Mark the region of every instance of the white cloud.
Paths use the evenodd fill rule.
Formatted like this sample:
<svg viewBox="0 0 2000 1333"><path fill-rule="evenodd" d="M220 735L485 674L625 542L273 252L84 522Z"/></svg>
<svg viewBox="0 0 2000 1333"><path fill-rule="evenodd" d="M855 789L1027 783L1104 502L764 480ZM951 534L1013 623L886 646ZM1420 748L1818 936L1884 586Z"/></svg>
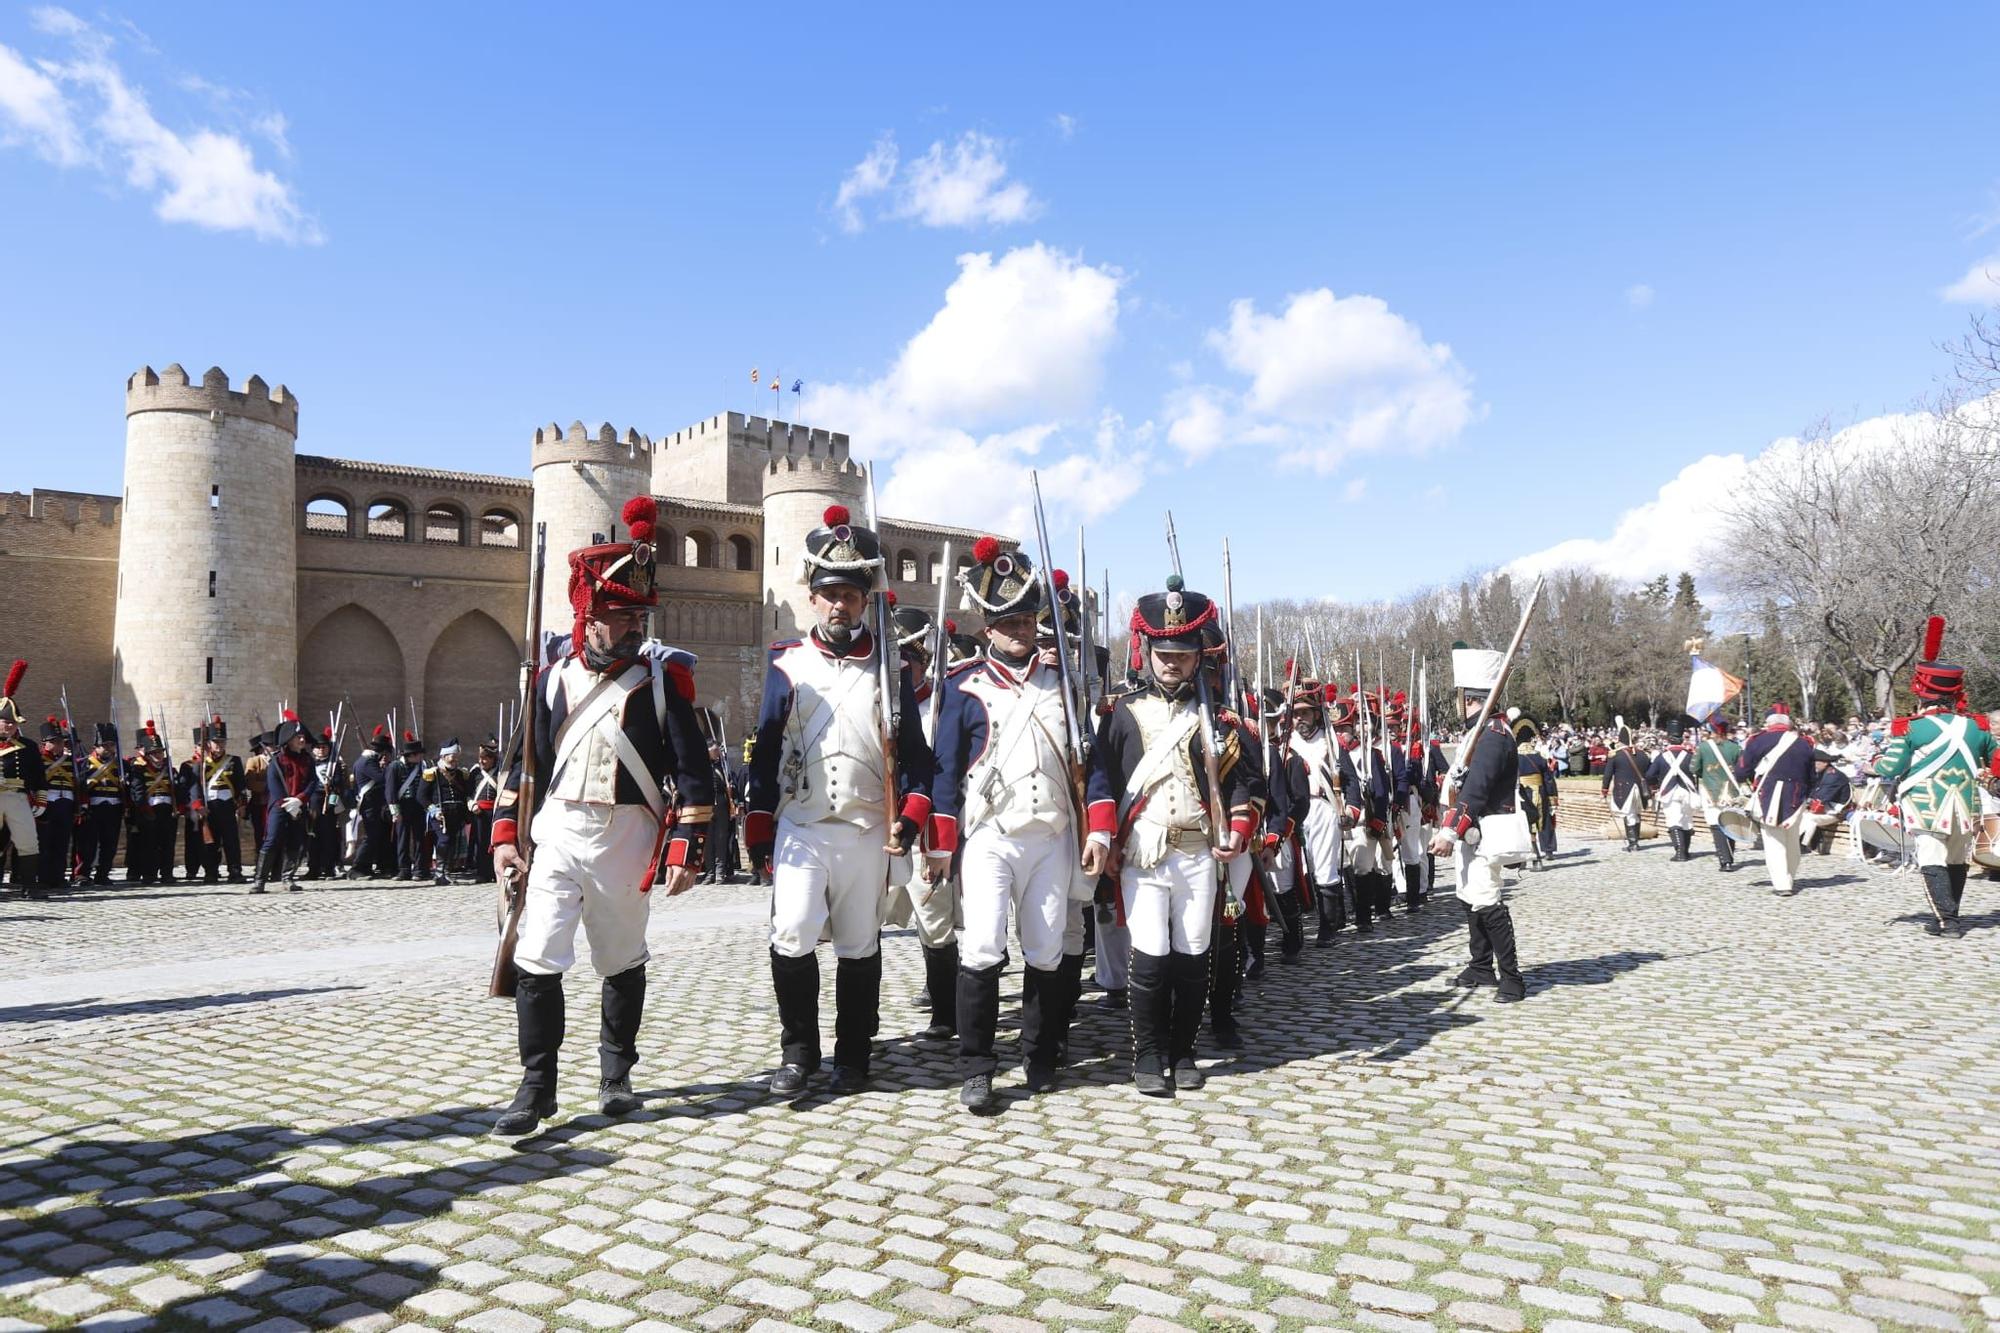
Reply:
<svg viewBox="0 0 2000 1333"><path fill-rule="evenodd" d="M1654 302L1656 293L1649 284L1639 283L1626 288L1625 299L1628 306L1633 309L1638 310L1649 308Z"/></svg>
<svg viewBox="0 0 2000 1333"><path fill-rule="evenodd" d="M1573 538L1511 562L1505 569L1518 577L1567 568L1585 568L1631 585L1685 570L1701 574L1708 566L1711 551L1722 538L1726 513L1753 472L1796 465L1804 443L1796 436L1773 441L1753 458L1743 453L1708 454L1687 465L1649 500L1621 514L1608 538ZM1890 414L1862 420L1836 433L1830 442L1834 451L1855 457L1893 446L1919 418L1906 414Z"/></svg>
<svg viewBox="0 0 2000 1333"><path fill-rule="evenodd" d="M257 165L250 145L237 133L209 128L172 130L155 114L144 91L129 81L113 54L114 40L66 10L44 7L33 12L35 28L68 44L67 57L37 59L32 66L17 52L0 45L0 143L23 143L59 167L94 167L154 196L155 214L167 222L184 222L217 231L246 231L262 239L311 244L323 239L317 224L298 204L291 185ZM283 117L267 112L261 131L286 154Z"/></svg>
<svg viewBox="0 0 2000 1333"><path fill-rule="evenodd" d="M1940 292L1942 299L1951 302L1983 305L2000 304L2000 253L1988 256L1972 265L1962 277Z"/></svg>
<svg viewBox="0 0 2000 1333"><path fill-rule="evenodd" d="M1066 141L1073 139L1079 127L1079 121L1074 115L1059 112L1052 116L1051 123L1061 138Z"/></svg>
<svg viewBox="0 0 2000 1333"><path fill-rule="evenodd" d="M1168 440L1193 458L1234 443L1273 446L1281 462L1327 474L1356 453L1398 449L1419 453L1454 438L1476 415L1468 374L1445 343L1426 343L1419 329L1372 295L1341 297L1323 288L1290 296L1282 314L1263 314L1249 298L1233 302L1227 327L1209 332L1207 342L1227 367L1248 378L1244 388L1199 385L1175 391L1168 399Z"/></svg>
<svg viewBox="0 0 2000 1333"><path fill-rule="evenodd" d="M1150 423L1134 428L1094 406L1108 353L1116 338L1123 275L1037 243L1001 254L966 253L937 313L905 345L883 376L867 382L815 386L801 409L806 418L850 433L858 456L883 468L877 478L885 513L921 514L939 521L1026 534L1026 468L1039 469L1050 505L1075 520L1109 511L1138 489L1153 433Z"/></svg>
<svg viewBox="0 0 2000 1333"><path fill-rule="evenodd" d="M1038 217L1043 207L1026 184L1010 179L1001 141L970 130L951 143L936 141L919 157L903 163L893 136L886 133L840 183L833 209L844 231L859 232L867 223L862 202L884 196L878 216L915 222L928 227L967 227L1007 225Z"/></svg>

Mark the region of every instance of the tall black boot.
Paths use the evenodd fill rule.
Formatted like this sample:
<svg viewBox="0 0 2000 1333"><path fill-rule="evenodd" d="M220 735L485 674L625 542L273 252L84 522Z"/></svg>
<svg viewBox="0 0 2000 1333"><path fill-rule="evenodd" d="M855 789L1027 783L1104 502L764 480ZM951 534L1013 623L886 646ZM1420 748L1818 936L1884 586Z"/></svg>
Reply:
<svg viewBox="0 0 2000 1333"><path fill-rule="evenodd" d="M969 1085L974 1078L983 1078L989 1083L997 1067L995 1044L999 1007L1000 980L1005 967L1005 960L985 968L974 968L961 964L954 981L958 1027L960 1077ZM1024 1044L1027 1037L1027 1017L1024 1009L1022 1027ZM990 1087L980 1104L990 1100Z"/></svg>
<svg viewBox="0 0 2000 1333"><path fill-rule="evenodd" d="M1207 958L1207 988L1210 1028L1218 1048L1225 1050L1238 1050L1242 1045L1235 1013L1236 1003L1242 979L1243 928L1240 923L1218 922L1214 928Z"/></svg>
<svg viewBox="0 0 2000 1333"><path fill-rule="evenodd" d="M1488 935L1486 922L1479 910L1465 905L1468 933L1469 963L1454 979L1454 986L1465 988L1497 984L1497 978L1493 965L1493 945Z"/></svg>
<svg viewBox="0 0 2000 1333"><path fill-rule="evenodd" d="M1515 933L1509 908L1503 903L1480 910L1485 920L1485 929L1492 948L1495 970L1498 975L1497 999L1504 1003L1519 1001L1525 997L1525 985L1518 968Z"/></svg>
<svg viewBox="0 0 2000 1333"><path fill-rule="evenodd" d="M1171 998L1168 1014L1169 1062L1176 1090L1192 1091L1203 1087L1205 1078L1194 1060L1209 986L1210 960L1207 954L1169 954Z"/></svg>
<svg viewBox="0 0 2000 1333"><path fill-rule="evenodd" d="M1373 901L1372 876L1351 872L1343 876L1344 886L1352 894L1356 933L1361 934L1373 933Z"/></svg>
<svg viewBox="0 0 2000 1333"><path fill-rule="evenodd" d="M1059 963L1058 968L1045 971L1029 966L1024 969L1020 1018L1021 1062L1031 1091L1041 1091L1053 1084L1062 1042L1066 1032L1066 1018L1063 997L1065 984ZM997 983L994 1003L997 1009Z"/></svg>
<svg viewBox="0 0 2000 1333"><path fill-rule="evenodd" d="M1391 919L1395 893L1394 873L1390 870L1383 868L1376 871L1373 877L1376 909L1378 916L1384 921Z"/></svg>
<svg viewBox="0 0 2000 1333"><path fill-rule="evenodd" d="M1950 894L1955 920L1961 908L1970 865L1965 864L1947 865Z"/></svg>
<svg viewBox="0 0 2000 1333"><path fill-rule="evenodd" d="M1170 1000L1168 971L1169 957L1144 953L1135 948L1131 950L1128 984L1133 1043L1133 1072L1135 1086L1140 1093L1151 1096L1171 1096L1174 1086L1167 1076L1166 1025Z"/></svg>
<svg viewBox="0 0 2000 1333"><path fill-rule="evenodd" d="M1303 904L1297 889L1288 889L1275 896L1280 926L1280 955L1283 962L1296 963L1304 945Z"/></svg>
<svg viewBox="0 0 2000 1333"><path fill-rule="evenodd" d="M38 853L17 854L15 859L14 882L22 887L26 898L32 900L47 900L49 896L47 889L41 884L40 858Z"/></svg>
<svg viewBox="0 0 2000 1333"><path fill-rule="evenodd" d="M1936 936L1956 927L1958 907L1951 894L1951 879L1948 866L1937 865L1920 867L1928 901L1932 916L1923 922L1926 933Z"/></svg>
<svg viewBox="0 0 2000 1333"><path fill-rule="evenodd" d="M605 1115L625 1115L640 1108L641 1101L632 1091L629 1075L638 1058L636 1039L643 1011L646 989L645 964L640 964L602 980L601 993L599 1110Z"/></svg>
<svg viewBox="0 0 2000 1333"><path fill-rule="evenodd" d="M1332 942L1335 934L1341 927L1342 905L1340 888L1337 882L1331 886L1314 883L1312 890L1318 925L1315 941L1316 947L1322 947Z"/></svg>
<svg viewBox="0 0 2000 1333"><path fill-rule="evenodd" d="M1636 821L1627 821L1625 825L1626 851L1635 851L1639 850L1640 837L1639 839L1640 824Z"/></svg>
<svg viewBox="0 0 2000 1333"><path fill-rule="evenodd" d="M1244 981L1254 982L1260 979L1265 969L1265 957L1268 945L1268 924L1250 922L1246 920L1240 926L1246 957Z"/></svg>
<svg viewBox="0 0 2000 1333"><path fill-rule="evenodd" d="M516 998L518 1049L524 1077L511 1103L499 1114L492 1131L495 1135L517 1137L533 1133L543 1119L555 1115L558 1054L566 1032L562 975L520 972L517 983Z"/></svg>
<svg viewBox="0 0 2000 1333"><path fill-rule="evenodd" d="M1423 866L1421 862L1413 862L1402 865L1405 888L1406 912L1415 913L1420 909L1424 901L1423 884Z"/></svg>
<svg viewBox="0 0 2000 1333"><path fill-rule="evenodd" d="M1711 825L1710 830L1720 868L1725 871L1731 871L1734 867L1733 843L1718 825Z"/></svg>
<svg viewBox="0 0 2000 1333"><path fill-rule="evenodd" d="M795 1094L804 1090L806 1079L820 1068L821 1052L818 1016L820 984L816 951L794 959L771 950L771 970L781 1029L781 1068L772 1080L772 1091L781 1095Z"/></svg>
<svg viewBox="0 0 2000 1333"><path fill-rule="evenodd" d="M1068 1040L1082 991L1082 976L1085 964L1084 954L1064 954L1056 968L1057 985L1055 1015L1050 1025L1053 1034L1055 1063L1059 1069L1069 1063Z"/></svg>
<svg viewBox="0 0 2000 1333"><path fill-rule="evenodd" d="M960 965L958 944L955 939L942 946L922 946L930 1013L929 1025L923 1035L931 1040L943 1040L957 1032L957 990Z"/></svg>
<svg viewBox="0 0 2000 1333"><path fill-rule="evenodd" d="M865 958L838 959L835 989L836 1003L833 1092L857 1091L869 1073L873 1040L879 1029L880 988L882 961L879 949Z"/></svg>
<svg viewBox="0 0 2000 1333"><path fill-rule="evenodd" d="M266 892L266 885L279 855L275 848L260 849L253 878L247 892L254 894L262 894Z"/></svg>

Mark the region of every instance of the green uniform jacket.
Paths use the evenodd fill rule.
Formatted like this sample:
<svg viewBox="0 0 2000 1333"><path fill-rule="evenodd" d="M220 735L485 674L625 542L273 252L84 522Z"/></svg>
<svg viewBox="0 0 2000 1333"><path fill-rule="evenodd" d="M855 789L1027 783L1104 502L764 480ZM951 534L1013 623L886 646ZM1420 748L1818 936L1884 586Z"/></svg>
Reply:
<svg viewBox="0 0 2000 1333"><path fill-rule="evenodd" d="M1705 735L1695 743L1695 758L1693 773L1705 798L1711 803L1719 803L1736 790L1732 774L1741 754L1741 746L1733 740L1715 740L1712 735Z"/></svg>
<svg viewBox="0 0 2000 1333"><path fill-rule="evenodd" d="M1898 780L1897 795L1905 815L1915 827L1946 835L1977 827L1980 806L1978 780L1984 774L1995 772L1996 745L1982 714L1960 714L1941 708L1894 720L1890 738L1872 772L1879 778Z"/></svg>

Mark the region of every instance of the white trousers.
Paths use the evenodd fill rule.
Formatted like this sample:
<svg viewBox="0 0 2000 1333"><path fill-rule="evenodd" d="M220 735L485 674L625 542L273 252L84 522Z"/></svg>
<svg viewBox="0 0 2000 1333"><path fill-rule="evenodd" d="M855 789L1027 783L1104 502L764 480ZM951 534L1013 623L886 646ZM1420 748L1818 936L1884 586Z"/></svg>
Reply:
<svg viewBox="0 0 2000 1333"><path fill-rule="evenodd" d="M1299 831L1308 877L1313 884L1338 884L1340 876L1342 832L1339 825L1340 815L1332 801L1315 799L1310 802L1303 826Z"/></svg>
<svg viewBox="0 0 2000 1333"><path fill-rule="evenodd" d="M995 966L1006 958L1010 915L1016 919L1025 965L1040 970L1052 970L1061 958L1072 874L1077 855L1074 838L1067 833L1031 828L1011 837L986 826L978 826L965 839L961 864L960 902L965 924L960 936L960 965L974 970Z"/></svg>
<svg viewBox="0 0 2000 1333"><path fill-rule="evenodd" d="M1941 834L1919 829L1911 829L1911 835L1915 840L1914 850L1916 863L1920 866L1945 866L1967 864L1972 836L1969 830L1962 830L1948 834Z"/></svg>
<svg viewBox="0 0 2000 1333"><path fill-rule="evenodd" d="M550 798L532 820L534 848L515 953L515 965L525 973L545 975L566 973L575 963L575 933L580 920L591 948L592 964L600 976L612 976L649 961L646 936L651 896L642 891L658 836L659 822L646 806L589 804Z"/></svg>
<svg viewBox="0 0 2000 1333"><path fill-rule="evenodd" d="M1172 952L1197 955L1208 949L1217 889L1214 856L1207 850L1192 852L1170 849L1162 862L1143 871L1127 865L1121 872L1121 889L1131 949L1160 957Z"/></svg>
<svg viewBox="0 0 2000 1333"><path fill-rule="evenodd" d="M1503 864L1500 860L1482 855L1477 848L1462 840L1454 847L1454 861L1456 876L1456 896L1472 909L1481 909L1501 903L1504 893Z"/></svg>
<svg viewBox="0 0 2000 1333"><path fill-rule="evenodd" d="M1389 870L1393 853L1388 835L1370 832L1363 823L1348 831L1347 842L1351 867L1357 874L1364 875Z"/></svg>
<svg viewBox="0 0 2000 1333"><path fill-rule="evenodd" d="M1799 831L1796 826L1766 824L1762 825L1766 866L1774 893L1788 893L1793 891L1801 857L1801 841Z"/></svg>
<svg viewBox="0 0 2000 1333"><path fill-rule="evenodd" d="M913 922L921 945L936 949L949 944L960 924L958 885L954 876L947 876L934 885L927 883L922 873L923 856L894 858L892 878L896 881L890 888L884 911L885 923L899 929Z"/></svg>
<svg viewBox="0 0 2000 1333"><path fill-rule="evenodd" d="M1657 806L1661 822L1665 828L1679 830L1693 828L1694 796L1686 790L1677 789L1659 794Z"/></svg>
<svg viewBox="0 0 2000 1333"><path fill-rule="evenodd" d="M1418 865L1423 863L1426 855L1425 846L1428 840L1423 826L1421 803L1413 794L1408 800L1402 814L1402 827L1397 846L1398 858L1403 865Z"/></svg>
<svg viewBox="0 0 2000 1333"><path fill-rule="evenodd" d="M32 807L25 792L0 792L0 826L4 826L10 836L15 854L19 856L38 855L38 834Z"/></svg>
<svg viewBox="0 0 2000 1333"><path fill-rule="evenodd" d="M889 857L881 824L859 826L833 820L799 826L781 817L774 839L770 945L782 957L805 957L816 948L822 932L829 929L836 958L863 958L875 954L878 949Z"/></svg>

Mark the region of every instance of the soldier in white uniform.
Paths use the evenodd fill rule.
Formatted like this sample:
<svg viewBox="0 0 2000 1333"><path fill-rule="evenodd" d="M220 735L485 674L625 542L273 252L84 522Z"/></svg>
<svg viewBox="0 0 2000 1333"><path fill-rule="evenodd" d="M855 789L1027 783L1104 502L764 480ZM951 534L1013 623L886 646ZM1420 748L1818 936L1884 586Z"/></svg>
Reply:
<svg viewBox="0 0 2000 1333"><path fill-rule="evenodd" d="M1302 680L1293 687L1291 708L1292 728L1287 751L1304 765L1310 802L1304 823L1298 830L1309 894L1317 910L1316 946L1327 946L1346 922L1343 878L1346 830L1359 823L1362 813L1359 796L1360 785L1350 757L1327 728L1327 709L1333 709L1335 725L1351 725L1354 716L1350 703L1329 697L1317 681Z"/></svg>
<svg viewBox="0 0 2000 1333"><path fill-rule="evenodd" d="M1113 864L1114 843L1122 854L1118 874L1123 921L1131 932L1129 987L1135 1087L1144 1095L1170 1096L1178 1089L1197 1090L1206 1080L1194 1057L1208 982L1207 958L1218 886L1218 865L1242 855L1261 820L1261 793L1250 788L1235 744L1204 737L1196 681L1203 628L1218 615L1214 603L1173 576L1165 592L1142 595L1131 620L1134 665L1147 673L1143 687L1118 695L1100 725L1090 761L1088 839L1083 870L1094 878ZM1208 782L1205 750L1216 744L1214 787Z"/></svg>
<svg viewBox="0 0 2000 1333"><path fill-rule="evenodd" d="M1007 962L1010 918L1018 934L1023 954L1022 1061L1030 1092L1054 1086L1064 1013L1059 972L1073 899L1083 883L1079 865L1079 818L1062 675L1037 649L1037 617L1046 600L1042 581L1023 552L1004 550L996 539L984 536L973 548L973 563L959 577L967 603L985 615L986 660L947 679L937 736L929 874L941 880L948 875L953 854L961 854L960 897L963 915L957 993L962 1105L977 1112L991 1108L1000 981Z"/></svg>
<svg viewBox="0 0 2000 1333"><path fill-rule="evenodd" d="M1647 778L1655 793L1660 822L1667 831L1674 849L1671 860L1681 862L1690 861L1694 810L1700 794L1695 774L1695 751L1685 741L1685 723L1680 717L1671 717L1663 725L1670 743L1653 758Z"/></svg>
<svg viewBox="0 0 2000 1333"><path fill-rule="evenodd" d="M817 623L806 638L772 644L749 768L745 840L754 859L773 865L770 951L781 1029L782 1063L770 1082L772 1093L791 1098L803 1093L821 1061L817 943L829 931L837 962L833 1094L855 1091L865 1085L880 1015L880 932L891 858L907 853L928 820L932 755L924 739L912 681L897 661L892 672L901 701L881 699L877 638L863 623L864 604L883 568L879 537L836 504L806 538L802 562ZM892 720L893 757L885 752L884 709ZM889 791L887 765L893 761L895 788Z"/></svg>
<svg viewBox="0 0 2000 1333"><path fill-rule="evenodd" d="M562 975L575 963L575 931L582 924L601 983L599 1110L606 1115L627 1115L641 1104L630 1083L645 995L650 893L664 855L666 894L684 892L699 868L713 797L703 740L694 710L693 656L645 638L647 615L658 603L652 541L657 510L650 497L636 497L621 512L630 539L571 551L568 593L576 617L569 635L549 634L542 646L532 702L538 778L531 827L533 849L513 959L519 975L515 999L523 1082L494 1125L496 1135L525 1136L556 1111L557 1056L566 1031ZM496 874L510 881L524 872L519 843L519 749L496 803L492 837Z"/></svg>
<svg viewBox="0 0 2000 1333"><path fill-rule="evenodd" d="M1504 863L1498 855L1486 855L1484 829L1494 826L1485 822L1514 817L1518 785L1518 755L1515 738L1503 717L1494 714L1463 755L1464 770L1455 783L1451 803L1440 810L1438 827L1430 845L1434 855L1454 857L1457 895L1467 915L1470 962L1453 981L1459 987L1495 986L1497 1001L1509 1004L1525 998L1525 983L1518 967L1515 931L1511 914L1504 900ZM1503 655L1487 650L1453 647L1453 670L1461 711L1468 725L1476 721L1482 704L1495 687L1504 662Z"/></svg>
<svg viewBox="0 0 2000 1333"><path fill-rule="evenodd" d="M888 925L898 928L914 923L924 959L925 985L913 1003L930 1014L923 1036L927 1040L943 1040L957 1034L956 1014L959 961L958 931L961 924L956 876L948 871L933 878L924 857L913 855L895 860L885 918ZM930 613L919 607L896 605L891 614L903 663L912 677L919 717L927 743L934 743L932 718L943 702L932 676L941 637Z"/></svg>

